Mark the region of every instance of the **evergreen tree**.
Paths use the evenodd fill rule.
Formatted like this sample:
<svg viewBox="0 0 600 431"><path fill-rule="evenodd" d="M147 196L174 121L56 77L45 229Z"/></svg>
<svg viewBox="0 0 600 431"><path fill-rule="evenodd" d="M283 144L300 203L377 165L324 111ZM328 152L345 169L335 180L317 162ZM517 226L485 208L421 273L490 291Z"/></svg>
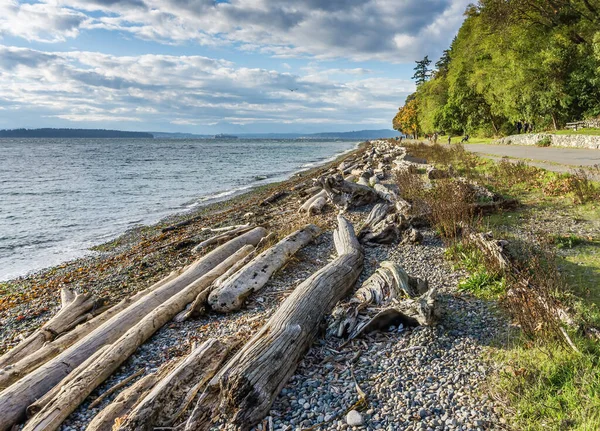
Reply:
<svg viewBox="0 0 600 431"><path fill-rule="evenodd" d="M417 86L427 81L430 76L431 72L429 68L431 61L426 55L423 60L415 61L416 67L414 68L415 72L412 78L416 81Z"/></svg>

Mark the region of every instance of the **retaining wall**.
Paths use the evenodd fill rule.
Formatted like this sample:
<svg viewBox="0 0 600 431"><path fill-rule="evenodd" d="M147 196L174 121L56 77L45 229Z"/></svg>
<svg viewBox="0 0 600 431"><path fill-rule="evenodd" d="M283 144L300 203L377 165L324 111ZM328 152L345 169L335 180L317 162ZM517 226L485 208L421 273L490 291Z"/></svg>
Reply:
<svg viewBox="0 0 600 431"><path fill-rule="evenodd" d="M541 140L548 136L551 142L551 146L582 148L595 149L600 149L600 136L582 135L558 135L542 133L537 134L526 134L514 135L499 139L494 143L508 145L512 144L517 145L536 145Z"/></svg>

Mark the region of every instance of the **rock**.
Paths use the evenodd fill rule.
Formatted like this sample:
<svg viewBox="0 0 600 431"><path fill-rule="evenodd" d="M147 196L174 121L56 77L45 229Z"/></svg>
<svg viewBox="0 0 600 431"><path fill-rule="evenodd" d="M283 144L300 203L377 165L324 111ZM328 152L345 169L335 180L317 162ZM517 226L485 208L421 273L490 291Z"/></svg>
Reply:
<svg viewBox="0 0 600 431"><path fill-rule="evenodd" d="M350 426L359 426L363 425L364 421L362 416L359 412L355 410L352 410L347 414L346 419L346 423Z"/></svg>
<svg viewBox="0 0 600 431"><path fill-rule="evenodd" d="M420 232L416 229L411 227L411 228L407 230L404 234L403 243L418 244L422 243L423 239L423 236L421 232Z"/></svg>

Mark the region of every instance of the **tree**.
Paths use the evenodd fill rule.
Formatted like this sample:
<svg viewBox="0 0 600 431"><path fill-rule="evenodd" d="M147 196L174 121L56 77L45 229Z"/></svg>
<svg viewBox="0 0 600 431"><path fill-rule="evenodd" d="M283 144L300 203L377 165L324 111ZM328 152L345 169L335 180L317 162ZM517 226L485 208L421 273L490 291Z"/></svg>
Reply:
<svg viewBox="0 0 600 431"><path fill-rule="evenodd" d="M393 120L393 128L405 134L411 133L417 138L419 133L418 107L418 103L416 99L412 99L406 103L403 107L400 108Z"/></svg>
<svg viewBox="0 0 600 431"><path fill-rule="evenodd" d="M429 68L431 61L426 55L423 60L415 61L416 67L414 68L415 72L412 78L416 81L417 86L427 81L431 74L431 70Z"/></svg>

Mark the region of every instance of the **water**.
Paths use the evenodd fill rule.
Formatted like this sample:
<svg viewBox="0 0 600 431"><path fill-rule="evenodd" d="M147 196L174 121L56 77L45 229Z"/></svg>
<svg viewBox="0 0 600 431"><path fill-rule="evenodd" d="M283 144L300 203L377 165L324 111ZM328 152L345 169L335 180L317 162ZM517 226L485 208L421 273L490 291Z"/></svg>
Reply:
<svg viewBox="0 0 600 431"><path fill-rule="evenodd" d="M184 211L254 186L284 179L294 172L317 164L355 147L357 142L340 141L248 140L76 139L0 139L0 280L5 280L85 255L91 246L104 242L137 225L154 223L170 214Z"/></svg>

